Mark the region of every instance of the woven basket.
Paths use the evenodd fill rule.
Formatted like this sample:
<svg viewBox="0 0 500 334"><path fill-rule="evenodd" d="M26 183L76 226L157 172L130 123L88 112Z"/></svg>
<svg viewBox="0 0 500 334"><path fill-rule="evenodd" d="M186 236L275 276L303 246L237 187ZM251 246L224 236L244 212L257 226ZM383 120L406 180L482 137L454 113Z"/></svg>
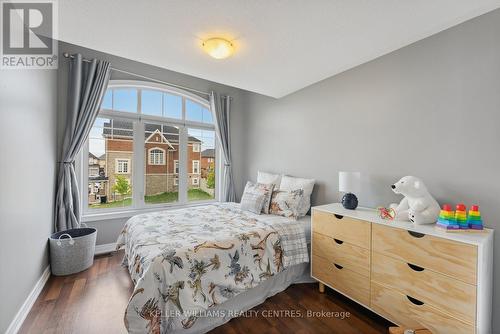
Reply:
<svg viewBox="0 0 500 334"><path fill-rule="evenodd" d="M97 231L95 228L84 227L62 231L52 234L49 239L50 247L51 270L53 275L60 276L68 275L82 271L92 266L94 257Z"/></svg>

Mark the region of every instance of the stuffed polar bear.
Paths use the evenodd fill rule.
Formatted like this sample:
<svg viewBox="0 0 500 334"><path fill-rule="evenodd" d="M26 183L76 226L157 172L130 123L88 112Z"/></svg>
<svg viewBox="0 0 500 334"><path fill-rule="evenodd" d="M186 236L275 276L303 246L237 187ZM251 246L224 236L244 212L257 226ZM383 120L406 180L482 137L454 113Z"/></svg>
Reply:
<svg viewBox="0 0 500 334"><path fill-rule="evenodd" d="M396 213L396 219L401 220L410 221L417 225L436 223L440 212L440 207L436 200L430 194L424 184L419 178L412 176L405 176L391 186L392 190L397 194L401 194L405 196L399 204L391 204L390 207L394 209Z"/></svg>

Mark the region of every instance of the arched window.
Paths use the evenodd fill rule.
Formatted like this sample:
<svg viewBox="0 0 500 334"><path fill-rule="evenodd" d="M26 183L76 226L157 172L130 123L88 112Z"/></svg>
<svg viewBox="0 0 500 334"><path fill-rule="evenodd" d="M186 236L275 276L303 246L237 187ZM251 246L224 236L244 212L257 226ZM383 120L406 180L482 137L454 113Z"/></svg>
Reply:
<svg viewBox="0 0 500 334"><path fill-rule="evenodd" d="M149 164L152 165L164 165L165 163L165 150L155 147L156 148L151 148L149 151Z"/></svg>
<svg viewBox="0 0 500 334"><path fill-rule="evenodd" d="M186 204L191 201L216 200L216 183L218 172L217 168L207 168L215 164L206 160L207 152L217 152L214 119L207 99L186 91L151 82L111 80L101 105L101 110L89 136L88 144L84 150L87 158L84 163L88 162L90 155L94 158L92 168L98 165L104 172L99 174L99 180L103 185L103 193L98 200L85 194L84 203L85 213L96 214L96 209L109 211L120 210L128 206L137 209L146 208L151 205ZM129 161L126 167L131 183L127 193L119 197L110 196L116 189L116 181L123 168L117 165L117 161ZM89 164L82 178L88 182L95 182L94 171ZM200 179L192 181L193 174ZM82 189L87 189L88 185L83 185ZM93 174L93 180L88 178Z"/></svg>

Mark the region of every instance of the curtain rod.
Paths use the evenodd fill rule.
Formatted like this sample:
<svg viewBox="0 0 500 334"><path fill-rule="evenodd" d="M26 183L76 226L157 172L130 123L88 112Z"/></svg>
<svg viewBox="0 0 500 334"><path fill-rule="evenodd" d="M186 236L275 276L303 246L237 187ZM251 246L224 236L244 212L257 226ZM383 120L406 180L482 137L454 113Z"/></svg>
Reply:
<svg viewBox="0 0 500 334"><path fill-rule="evenodd" d="M126 74L141 78L155 82L167 85L173 87L182 89L207 96L210 96L210 93L202 91L179 85L160 80L132 72L116 68L115 68L111 66L111 70L125 74ZM70 53L63 53L64 58L74 58L74 56L69 54ZM88 62L91 60L83 58L83 61Z"/></svg>

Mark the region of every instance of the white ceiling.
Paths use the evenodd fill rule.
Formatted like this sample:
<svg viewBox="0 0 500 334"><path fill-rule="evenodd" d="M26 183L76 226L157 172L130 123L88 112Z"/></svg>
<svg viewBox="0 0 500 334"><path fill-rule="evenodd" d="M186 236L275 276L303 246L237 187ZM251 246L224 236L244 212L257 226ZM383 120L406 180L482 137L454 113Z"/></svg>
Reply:
<svg viewBox="0 0 500 334"><path fill-rule="evenodd" d="M494 9L500 7L500 0L274 0L152 0L148 1L128 0L59 0L59 38L64 41L251 91L278 98L317 82ZM199 46L202 39L221 35L234 41L237 50L233 57L223 60L216 60L203 53Z"/></svg>

